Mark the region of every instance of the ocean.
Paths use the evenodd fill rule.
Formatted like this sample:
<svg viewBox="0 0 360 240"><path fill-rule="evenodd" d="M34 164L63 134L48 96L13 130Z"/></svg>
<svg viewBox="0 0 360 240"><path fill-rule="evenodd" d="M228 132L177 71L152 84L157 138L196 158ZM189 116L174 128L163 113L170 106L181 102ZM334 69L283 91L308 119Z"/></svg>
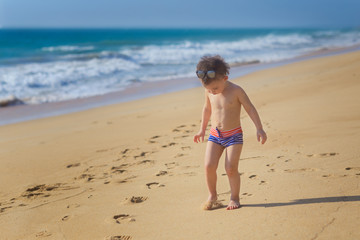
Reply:
<svg viewBox="0 0 360 240"><path fill-rule="evenodd" d="M120 91L142 83L160 81L170 81L181 78L195 77L195 69L198 61L202 56L220 54L231 65L245 64L251 62L269 63L289 59L320 50L347 47L360 44L360 29L0 29L0 99L6 99L12 96L27 104L36 104L48 102L54 102L100 95L116 91Z"/></svg>

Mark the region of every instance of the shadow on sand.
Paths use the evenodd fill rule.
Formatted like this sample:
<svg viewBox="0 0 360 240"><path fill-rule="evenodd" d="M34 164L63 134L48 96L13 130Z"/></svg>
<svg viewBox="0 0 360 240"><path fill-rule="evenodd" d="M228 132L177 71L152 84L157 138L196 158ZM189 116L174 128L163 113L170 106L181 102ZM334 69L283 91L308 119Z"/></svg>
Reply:
<svg viewBox="0 0 360 240"><path fill-rule="evenodd" d="M328 197L318 198L298 199L294 200L290 202L278 203L270 203L250 204L242 204L242 207L266 207L264 208L273 207L277 207L295 205L309 204L322 203L346 202L353 202L360 201L360 196L340 196L336 197Z"/></svg>

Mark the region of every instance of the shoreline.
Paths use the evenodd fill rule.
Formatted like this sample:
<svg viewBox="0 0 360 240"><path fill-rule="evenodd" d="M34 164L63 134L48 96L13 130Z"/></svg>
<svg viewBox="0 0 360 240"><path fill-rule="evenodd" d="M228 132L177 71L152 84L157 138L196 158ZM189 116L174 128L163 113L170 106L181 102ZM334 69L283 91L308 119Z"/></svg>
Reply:
<svg viewBox="0 0 360 240"><path fill-rule="evenodd" d="M115 104L133 101L163 94L180 91L201 86L200 82L195 78L182 78L152 82L147 82L136 84L123 90L108 93L101 95L55 102L36 104L27 104L3 107L0 108L0 126L12 124L44 118L62 115ZM305 61L311 59L337 55L360 50L360 45L354 45L354 46L330 49L324 49L289 59L273 62L265 63L249 62L251 63L234 64L231 68L229 78L230 80L241 77L254 72L286 65L297 62Z"/></svg>

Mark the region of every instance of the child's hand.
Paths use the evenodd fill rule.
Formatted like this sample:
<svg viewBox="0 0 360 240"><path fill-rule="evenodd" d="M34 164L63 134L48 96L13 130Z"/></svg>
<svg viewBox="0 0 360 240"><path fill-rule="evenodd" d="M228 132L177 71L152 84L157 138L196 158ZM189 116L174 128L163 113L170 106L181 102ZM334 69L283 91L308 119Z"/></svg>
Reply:
<svg viewBox="0 0 360 240"><path fill-rule="evenodd" d="M264 144L266 142L267 138L267 136L264 130L262 129L258 129L257 132L257 140L260 142L261 139L261 143Z"/></svg>
<svg viewBox="0 0 360 240"><path fill-rule="evenodd" d="M205 132L199 131L194 137L193 139L195 143L199 143L200 141L203 142L204 140Z"/></svg>

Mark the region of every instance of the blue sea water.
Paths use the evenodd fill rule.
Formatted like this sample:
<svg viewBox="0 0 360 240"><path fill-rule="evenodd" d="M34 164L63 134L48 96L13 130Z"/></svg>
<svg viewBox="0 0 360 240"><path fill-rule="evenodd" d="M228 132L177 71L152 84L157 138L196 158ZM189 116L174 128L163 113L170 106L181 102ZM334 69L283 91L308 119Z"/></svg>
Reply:
<svg viewBox="0 0 360 240"><path fill-rule="evenodd" d="M0 29L0 100L10 96L14 96L29 104L59 101L99 95L128 88L141 82L162 81L170 81L177 78L194 77L196 64L202 56L220 54L231 64L237 64L255 61L262 62L271 62L293 58L316 50L344 47L360 44L360 29Z"/></svg>

